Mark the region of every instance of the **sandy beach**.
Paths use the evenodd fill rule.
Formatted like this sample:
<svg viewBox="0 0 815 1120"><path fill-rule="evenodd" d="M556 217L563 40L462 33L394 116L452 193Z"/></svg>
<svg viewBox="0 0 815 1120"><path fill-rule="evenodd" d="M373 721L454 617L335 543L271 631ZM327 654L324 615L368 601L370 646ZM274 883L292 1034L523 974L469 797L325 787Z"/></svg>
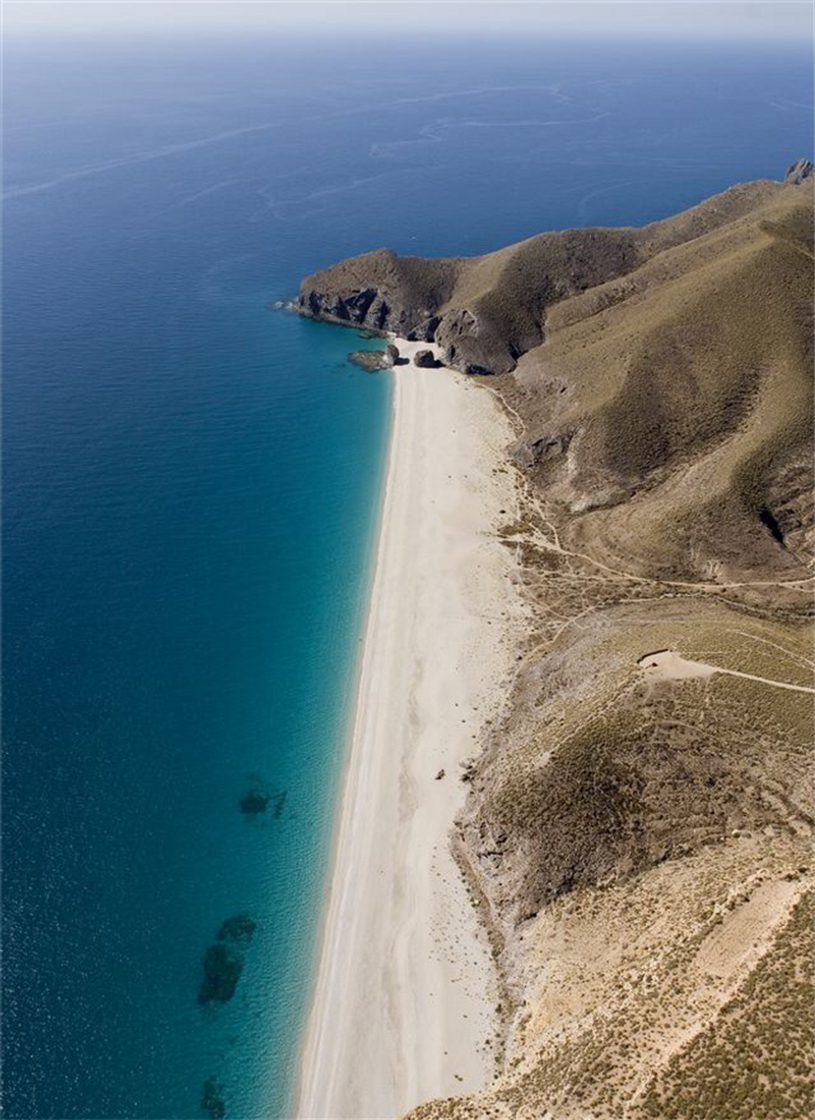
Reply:
<svg viewBox="0 0 815 1120"><path fill-rule="evenodd" d="M493 528L512 519L516 503L504 451L513 433L492 394L448 369L419 369L411 362L395 368L394 415L378 550L317 980L301 1058L297 1115L303 1118L395 1118L423 1100L475 1090L489 1081L492 1066L487 1038L494 1033L495 980L489 949L448 846L450 830L468 788L461 780L461 764L475 753L478 731L500 704L513 660L513 635L520 619L511 554L495 537ZM425 346L397 340L403 357Z"/></svg>

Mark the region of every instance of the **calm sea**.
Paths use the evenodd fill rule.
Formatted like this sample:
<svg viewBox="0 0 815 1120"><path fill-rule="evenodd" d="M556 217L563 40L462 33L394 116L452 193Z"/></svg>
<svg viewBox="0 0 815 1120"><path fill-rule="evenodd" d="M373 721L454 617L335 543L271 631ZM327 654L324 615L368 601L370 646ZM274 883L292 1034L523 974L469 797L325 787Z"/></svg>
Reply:
<svg viewBox="0 0 815 1120"><path fill-rule="evenodd" d="M354 334L271 311L269 303L293 294L302 274L346 255L386 244L402 252L470 255L551 227L644 222L674 212L738 180L778 176L796 156L812 156L812 72L808 52L619 45L414 43L394 61L392 44L306 42L30 42L9 37L5 47L4 377L4 1113L8 1118L286 1116L309 992L348 712L365 603L388 425L390 382L347 365ZM252 920L240 937L222 923L241 914Z"/></svg>

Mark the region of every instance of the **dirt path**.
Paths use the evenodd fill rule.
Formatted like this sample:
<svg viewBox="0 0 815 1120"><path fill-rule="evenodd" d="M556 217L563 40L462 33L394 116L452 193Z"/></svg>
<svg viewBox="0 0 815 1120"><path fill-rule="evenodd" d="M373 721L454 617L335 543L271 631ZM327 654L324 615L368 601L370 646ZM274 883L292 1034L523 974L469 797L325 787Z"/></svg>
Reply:
<svg viewBox="0 0 815 1120"><path fill-rule="evenodd" d="M695 679L708 678L717 673L754 681L782 689L815 695L815 688L770 679L739 671L727 669L705 663L684 658L674 651L662 650L643 655L637 663L648 677L664 680Z"/></svg>

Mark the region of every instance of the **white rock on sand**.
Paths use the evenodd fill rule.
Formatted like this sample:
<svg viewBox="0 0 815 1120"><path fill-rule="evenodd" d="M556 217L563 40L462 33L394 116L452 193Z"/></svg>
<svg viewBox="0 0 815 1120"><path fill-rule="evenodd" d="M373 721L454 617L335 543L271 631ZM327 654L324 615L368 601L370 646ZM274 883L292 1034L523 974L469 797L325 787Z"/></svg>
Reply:
<svg viewBox="0 0 815 1120"><path fill-rule="evenodd" d="M511 579L513 559L491 530L516 514L510 471L499 471L513 432L492 395L448 369L420 369L411 363L395 368L393 427L378 552L318 975L301 1059L298 1116L312 1118L396 1117L425 1099L476 1090L490 1080L491 1062L484 1040L494 1032L495 981L490 951L449 848L449 832L465 795L460 764L473 754L482 722L497 711L511 670L515 630L522 613ZM404 358L432 345L395 340Z"/></svg>

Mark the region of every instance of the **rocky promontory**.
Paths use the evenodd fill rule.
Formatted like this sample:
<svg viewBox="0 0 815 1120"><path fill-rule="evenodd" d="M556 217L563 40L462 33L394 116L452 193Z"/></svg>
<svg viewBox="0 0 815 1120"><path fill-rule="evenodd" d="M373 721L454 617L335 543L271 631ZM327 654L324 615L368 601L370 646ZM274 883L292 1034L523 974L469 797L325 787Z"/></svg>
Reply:
<svg viewBox="0 0 815 1120"><path fill-rule="evenodd" d="M403 257L384 247L340 262L304 278L292 309L306 316L439 345L444 364L473 375L504 374L515 369L520 358L546 341L552 309L594 290L600 299L605 285L639 270L655 257L739 220L759 203L778 192L812 179L812 162L801 158L788 169L784 184L767 181L739 185L680 215L639 228L594 228L545 233L481 256L469 258L435 258Z"/></svg>

